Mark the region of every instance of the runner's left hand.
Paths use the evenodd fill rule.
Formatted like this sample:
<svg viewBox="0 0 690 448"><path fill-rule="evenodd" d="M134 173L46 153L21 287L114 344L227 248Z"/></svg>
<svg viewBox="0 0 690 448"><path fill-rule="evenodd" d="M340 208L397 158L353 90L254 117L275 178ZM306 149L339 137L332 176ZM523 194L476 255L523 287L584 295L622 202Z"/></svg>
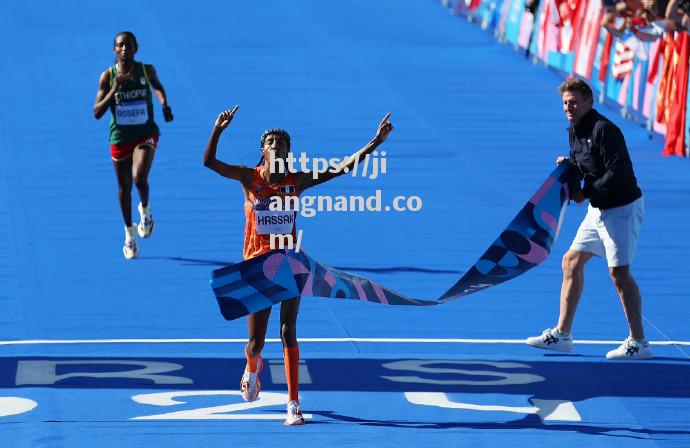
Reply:
<svg viewBox="0 0 690 448"><path fill-rule="evenodd" d="M165 122L168 122L173 121L173 117L174 119L172 112L171 107L166 105L166 106L163 107L163 113Z"/></svg>

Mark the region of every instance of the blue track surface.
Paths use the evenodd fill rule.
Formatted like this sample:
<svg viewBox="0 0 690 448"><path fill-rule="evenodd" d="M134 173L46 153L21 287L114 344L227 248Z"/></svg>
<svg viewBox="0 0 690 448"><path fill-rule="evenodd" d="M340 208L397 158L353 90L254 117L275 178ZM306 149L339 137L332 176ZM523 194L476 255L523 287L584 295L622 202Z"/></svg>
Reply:
<svg viewBox="0 0 690 448"><path fill-rule="evenodd" d="M321 213L301 220L305 247L320 261L367 277L410 296L435 298L453 284L490 244L552 169L556 156L567 153L566 123L555 91L560 79L431 1L351 0L346 2L265 0L261 2L121 2L109 5L85 1L3 4L0 18L2 95L0 118L0 447L243 446L270 443L277 446L505 446L690 447L690 345L654 345L655 361L623 364L606 361L602 355L627 334L624 316L602 259L592 261L575 325L576 350L574 355L552 355L522 345L519 340L554 324L557 315L561 254L566 250L586 210L572 205L551 258L524 276L454 303L425 309L303 298L298 326L303 361L301 399L310 423L301 429L282 427L286 391L280 343L268 343L261 401L243 408L237 390L244 362L245 321L224 322L208 284L210 270L240 260L244 220L241 188L203 168L201 154L216 115L236 103L242 107L220 144L220 159L251 165L258 159L258 138L266 127L283 127L291 131L294 150L324 157L343 157L368 142L385 112L393 112L394 132L386 143L388 173L376 179L343 177L312 191L324 195L369 195L381 188L385 200L399 194L421 196L424 208L416 213ZM90 113L99 74L112 62L112 36L124 28L134 31L141 46L137 59L155 65L175 111L175 121L167 125L156 111L162 133L150 182L157 233L141 243L141 258L127 263L121 256L122 230L114 175L108 153L106 121L95 121ZM690 341L690 237L690 167L687 160L661 158L661 140L649 140L646 130L602 108L623 129L645 197L646 215L634 272L643 294L647 335L653 342ZM273 313L268 336L278 338L277 312ZM439 338L439 342L409 341L401 338Z"/></svg>

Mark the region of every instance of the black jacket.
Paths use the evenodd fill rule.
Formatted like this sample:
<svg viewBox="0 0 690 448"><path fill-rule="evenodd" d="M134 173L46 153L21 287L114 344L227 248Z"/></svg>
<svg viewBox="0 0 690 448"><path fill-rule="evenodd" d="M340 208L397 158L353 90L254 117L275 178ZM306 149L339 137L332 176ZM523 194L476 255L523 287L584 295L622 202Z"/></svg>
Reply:
<svg viewBox="0 0 690 448"><path fill-rule="evenodd" d="M606 209L626 205L641 197L642 193L638 186L631 161L622 132L617 126L595 110L591 108L583 117L577 125L572 125L568 128L569 136L569 143L571 148L569 160L578 173L578 181L584 180L583 190L585 197L589 199L592 206L601 209Z"/></svg>

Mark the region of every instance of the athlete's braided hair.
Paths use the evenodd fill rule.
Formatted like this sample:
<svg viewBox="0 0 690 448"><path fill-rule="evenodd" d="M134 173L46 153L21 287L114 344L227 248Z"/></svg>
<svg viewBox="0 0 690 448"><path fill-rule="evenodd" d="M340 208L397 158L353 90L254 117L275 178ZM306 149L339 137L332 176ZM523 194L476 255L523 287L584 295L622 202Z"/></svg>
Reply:
<svg viewBox="0 0 690 448"><path fill-rule="evenodd" d="M278 128L272 128L264 131L261 137L260 144L262 149L266 139L270 135L280 135L286 140L287 144L289 150L291 146L291 139L289 134L286 130Z"/></svg>
<svg viewBox="0 0 690 448"><path fill-rule="evenodd" d="M261 137L260 142L260 150L262 151L266 138L270 135L279 135L284 138L287 143L288 152L290 151L291 145L291 139L289 134L286 130L279 128L271 128L264 131ZM257 165L258 166L264 163L263 151L261 157Z"/></svg>

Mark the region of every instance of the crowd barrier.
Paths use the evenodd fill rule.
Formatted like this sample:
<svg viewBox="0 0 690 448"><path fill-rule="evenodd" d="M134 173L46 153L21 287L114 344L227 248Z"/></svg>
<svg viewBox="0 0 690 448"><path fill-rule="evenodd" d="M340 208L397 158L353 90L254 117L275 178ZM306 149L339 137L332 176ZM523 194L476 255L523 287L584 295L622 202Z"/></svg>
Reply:
<svg viewBox="0 0 690 448"><path fill-rule="evenodd" d="M652 42L644 42L629 30L614 34L601 26L604 10L601 0L442 0L443 4L453 13L465 17L494 34L499 41L506 43L525 53L534 62L543 64L565 77L576 76L587 81L596 93L600 102L618 106L625 117L645 124L650 131L664 137L663 155L687 157L690 132L686 123L688 104L688 67L690 60L689 36L686 32L665 33Z"/></svg>

